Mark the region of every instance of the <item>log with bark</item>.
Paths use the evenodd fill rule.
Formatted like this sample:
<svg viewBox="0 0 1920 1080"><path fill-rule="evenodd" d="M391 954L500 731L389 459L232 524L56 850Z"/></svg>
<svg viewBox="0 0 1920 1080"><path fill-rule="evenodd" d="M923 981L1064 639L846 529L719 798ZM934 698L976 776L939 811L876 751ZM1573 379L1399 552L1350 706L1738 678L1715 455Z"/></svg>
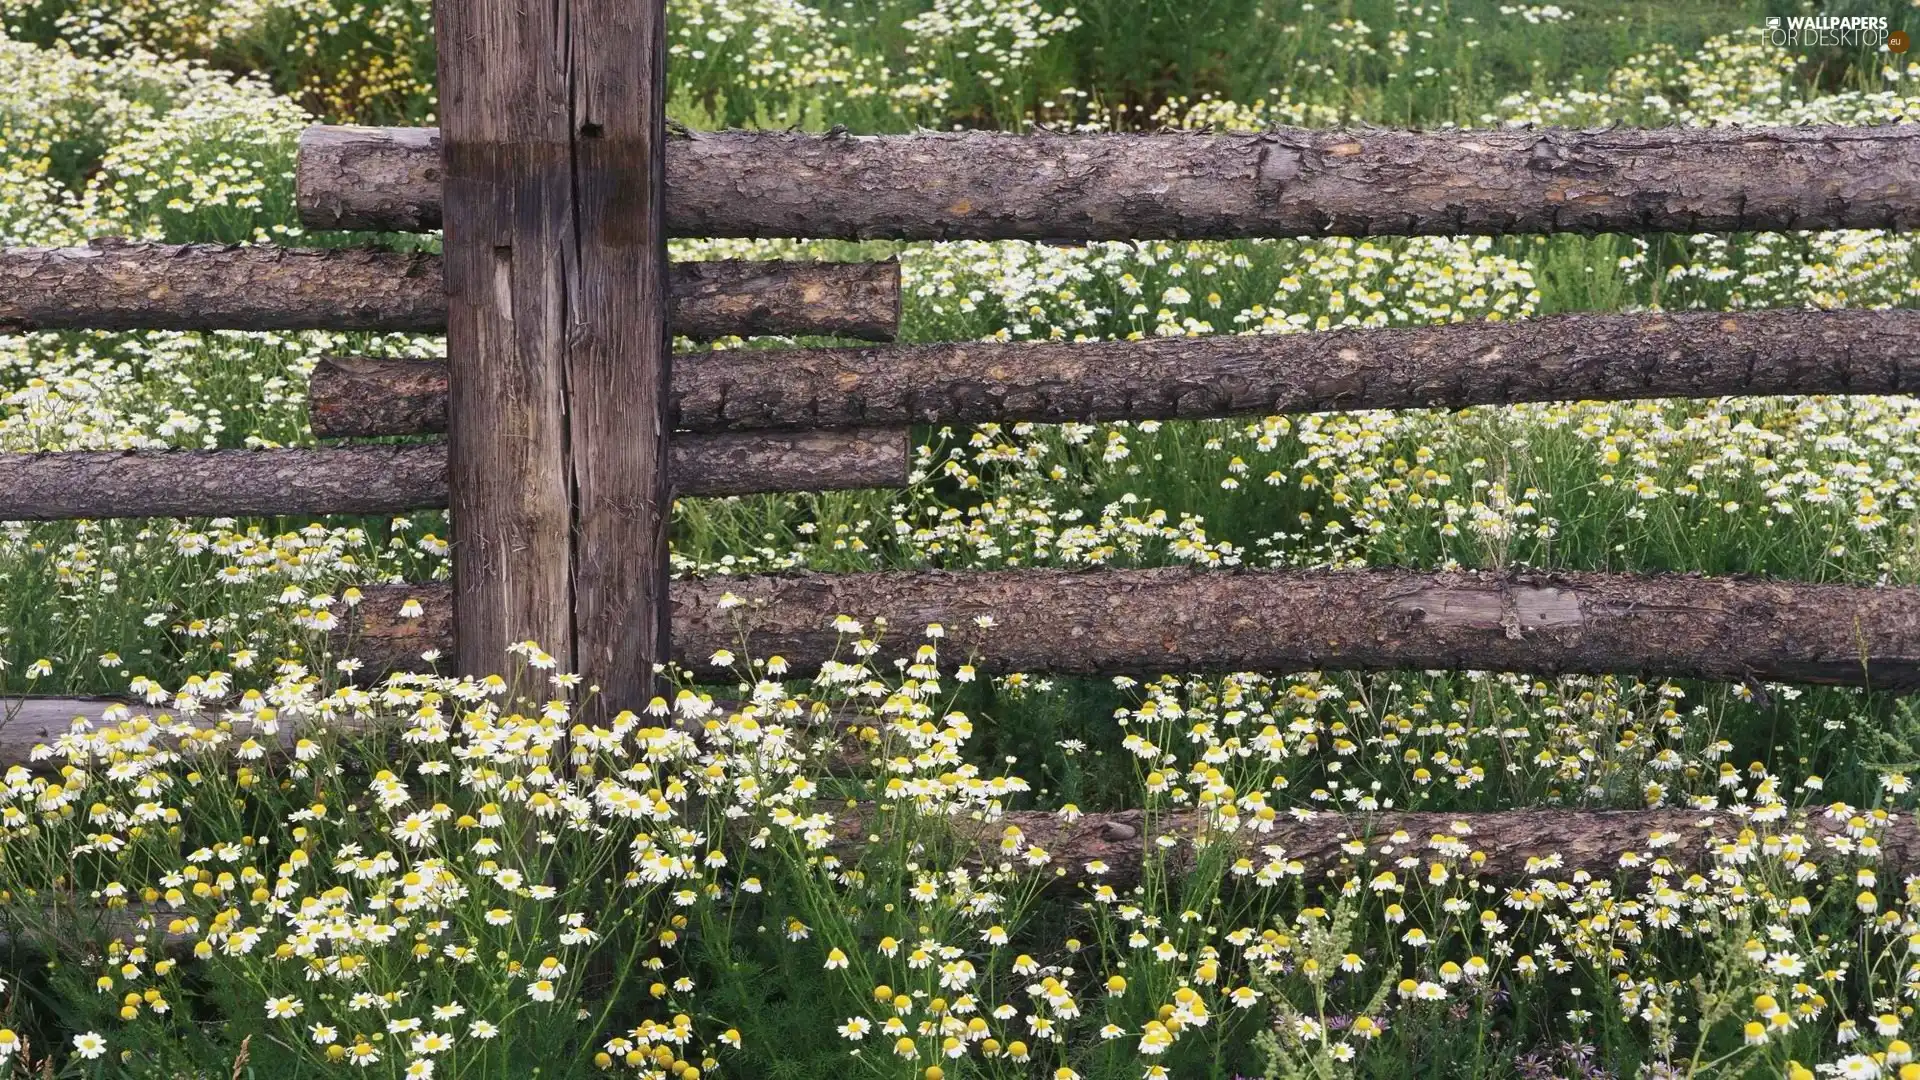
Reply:
<svg viewBox="0 0 1920 1080"><path fill-rule="evenodd" d="M247 721L233 722L229 712L215 703L191 715L175 709L170 701L157 706L134 700L98 696L65 698L53 697L0 698L0 772L13 765L52 770L70 762L58 740L74 731L75 722L83 723L83 730L95 731L112 726L106 719L112 709L123 709L122 720L145 719L149 726L142 736L150 745L181 753L202 753L216 745L210 738L220 735L229 747L249 738L257 739L268 753L288 753L308 727L289 722L279 724L271 735L257 730ZM373 730L378 722L360 715L344 715L328 720L327 731L355 737ZM43 747L49 753L36 762L35 750Z"/></svg>
<svg viewBox="0 0 1920 1080"><path fill-rule="evenodd" d="M1698 868L1712 850L1707 837L1734 840L1743 824L1730 816L1684 810L1604 811L1532 809L1463 813L1389 811L1365 815L1302 811L1282 813L1265 832L1241 831L1233 843L1259 864L1265 846L1277 846L1315 877L1346 866L1391 865L1392 860L1412 854L1427 860L1444 857L1427 849L1434 836L1451 836L1483 855L1478 870L1493 879L1512 880L1541 875L1561 878L1578 870L1608 877L1626 852L1640 852L1649 861L1663 855L1682 867ZM1052 812L1016 811L992 822L957 816L949 822L965 846L974 846L973 865L992 865L1007 858L998 848L1009 824L1021 830L1023 843L1044 849L1069 882L1127 884L1137 879L1146 846L1161 834L1181 839L1170 855L1177 869L1190 865L1194 841L1205 837L1200 816L1192 811L1167 812L1150 820L1140 810L1088 814L1074 822ZM152 718L169 730L184 726L200 732L223 722L218 712L187 719L170 709L106 698L44 698L6 701L0 715L13 717L0 731L0 767L28 763L35 745L52 746L77 717L97 728L108 706L126 704L129 715ZM865 804L852 813L843 806L822 807L836 816L834 849L844 858L857 858L868 834L887 827L898 806ZM1920 869L1920 825L1902 814L1874 834L1886 865ZM228 725L230 740L261 737L271 753L289 751L298 734L291 723L266 737L241 726ZM838 732L875 720L835 713L820 721L798 721L795 730ZM1843 836L1846 823L1817 814L1803 826L1815 840ZM370 730L366 718L342 716L329 723L328 731L358 737ZM1112 867L1106 875L1088 875L1084 864L1097 858ZM1353 839L1370 840L1367 854L1356 857L1344 847ZM1763 835L1787 830L1783 823L1751 826ZM674 721L697 738L705 731L697 722ZM1824 843L1808 853L1816 857L1834 854ZM177 736L161 737L170 748L181 745ZM1530 865L1557 856L1558 866ZM720 702L722 709L737 710L740 702ZM838 764L853 765L853 756L843 755Z"/></svg>
<svg viewBox="0 0 1920 1080"><path fill-rule="evenodd" d="M140 942L152 953L183 959L191 956L197 942L204 939L206 920L201 919L202 933L198 935L170 930L173 921L186 914L155 905L133 903L111 908L66 897L60 902L35 902L23 899L0 905L0 953L41 957L96 957L103 954L104 947L115 940L129 947Z"/></svg>
<svg viewBox="0 0 1920 1080"><path fill-rule="evenodd" d="M979 132L878 136L781 132L699 132L668 140L666 224L671 235L701 237L1094 240L1575 232L1679 232L1911 227L1920 220L1920 124L1867 127L1823 126L1700 129L1312 130L1280 128L1257 134L1021 135ZM314 127L303 134L296 172L301 221L312 228L416 231L438 228L441 214L441 153L435 129Z"/></svg>
<svg viewBox="0 0 1920 1080"><path fill-rule="evenodd" d="M57 736L70 730L74 720L83 720L98 727L104 712L117 705L137 706L123 699L104 697L49 698L45 697L0 697L0 772L10 765L27 763L35 746L51 742Z"/></svg>
<svg viewBox="0 0 1920 1080"><path fill-rule="evenodd" d="M316 438L333 438L445 433L448 427L449 367L445 360L374 357L322 357L309 378L308 408L310 429ZM687 369L708 361L708 356L676 365L672 373L675 382L685 381Z"/></svg>
<svg viewBox="0 0 1920 1080"><path fill-rule="evenodd" d="M216 703L190 715L173 707L171 701L156 706L128 699L97 696L0 698L0 773L17 764L51 771L69 762L59 740L73 732L77 722L88 732L111 726L106 719L112 709L123 709L121 722L142 719L150 723L142 737L152 740L147 744L185 753L202 752L217 745L210 737L220 735L228 747L254 737L269 754L291 753L299 737L322 730L305 723L281 722L271 734L260 731L249 720L233 721L232 714ZM860 727L883 725L881 718L841 710L780 721L795 738L829 737L835 743L824 764L842 771L863 764L868 754L859 737ZM329 717L322 729L330 735L357 738L372 734L394 735L403 727L404 716L376 717L364 713ZM675 715L660 722L705 743L708 737L704 722ZM745 702L720 698L711 704L723 715L740 711ZM36 749L46 752L36 761Z"/></svg>
<svg viewBox="0 0 1920 1080"><path fill-rule="evenodd" d="M1878 851L1865 856L1847 824L1817 811L1803 820L1766 824L1747 822L1736 814L1679 810L1572 810L1540 809L1452 813L1418 812L1282 815L1268 832L1203 833L1197 814L1183 811L1149 818L1140 810L1088 814L1071 823L1055 812L1011 811L993 821L948 818L963 864L980 871L1011 863L1019 875L1038 877L1054 890L1091 889L1107 883L1123 896L1142 878L1146 847L1161 835L1178 839L1164 854L1166 873L1178 877L1194 869L1200 844L1223 843L1257 872L1271 864L1284 864L1289 881L1296 872L1312 896L1329 896L1355 874L1369 881L1388 869L1411 888L1425 879L1429 863L1443 863L1452 875L1515 886L1541 881L1568 883L1587 877L1639 886L1657 872L1671 880L1722 865L1744 866L1769 837L1805 836L1807 860L1819 864L1864 863L1890 879L1920 870L1920 828L1909 815L1896 815L1870 833ZM0 950L16 947L40 955L88 953L115 939L131 944L137 934L166 954L186 955L203 936L170 930L177 913L137 904L109 911L69 901L62 904L14 905L12 921L0 910ZM865 858L870 836L889 826L884 817L899 809L865 804L853 811L837 804L828 851L852 865ZM1050 858L1039 868L1008 857L1000 847L1009 827L1021 832L1021 852L1037 846ZM1398 864L1405 857L1419 860L1412 870ZM1098 875L1087 868L1096 860L1106 866Z"/></svg>
<svg viewBox="0 0 1920 1080"><path fill-rule="evenodd" d="M193 450L0 454L0 522L109 518L268 515L387 514L448 506L447 447L437 444L249 450ZM868 429L851 431L677 436L672 445L671 478L680 497L906 486L910 469L909 435L901 430Z"/></svg>
<svg viewBox="0 0 1920 1080"><path fill-rule="evenodd" d="M1539 674L1596 673L1856 685L1902 691L1920 688L1920 588L1803 584L1741 578L1555 572L1441 573L1380 569L1344 571L1216 571L1177 569L1092 571L894 572L690 579L672 585L674 659L701 676L727 678L709 659L720 649L763 659L782 656L796 673L817 671L825 661L853 659L852 641L831 629L838 614L865 621L869 635L886 618L877 665L914 654L929 623L945 628L940 650L945 669L970 661L983 671L1095 676L1192 672L1434 669L1507 671ZM426 585L373 588L333 644L337 653L360 656L368 672L417 669L422 649L446 649L450 635L445 587ZM421 599L425 616L398 617L407 597ZM728 593L746 602L721 609Z"/></svg>
<svg viewBox="0 0 1920 1080"><path fill-rule="evenodd" d="M304 514L383 514L446 505L446 451L439 445L393 445L311 449L99 451L0 454L0 520L33 521L141 517L181 517Z"/></svg>
<svg viewBox="0 0 1920 1080"><path fill-rule="evenodd" d="M1272 861L1297 862L1303 879L1336 887L1354 872L1368 878L1391 869L1408 885L1424 879L1428 863L1441 862L1460 874L1515 884L1535 880L1570 881L1580 872L1600 879L1645 878L1662 858L1678 876L1753 854L1766 837L1799 833L1811 840L1805 855L1815 863L1860 857L1858 842L1848 836L1849 819L1836 820L1819 810L1796 822L1753 823L1732 814L1682 810L1577 810L1543 808L1455 813L1385 811L1376 813L1281 812L1268 831L1206 829L1197 811L1166 812L1150 818L1141 810L1087 814L1072 822L1054 812L1010 812L993 821L948 817L966 863L978 870L1008 864L1070 886L1112 885L1122 893L1140 881L1145 853L1158 836L1173 836L1178 842L1166 850L1167 870L1176 878L1194 868L1198 844L1224 843L1233 855L1247 857L1256 871ZM1872 832L1878 851L1869 861L1889 875L1920 869L1920 827L1910 814L1896 814ZM830 850L852 863L897 807L865 805L850 813L843 805L821 807L835 816ZM1029 845L1045 851L1050 860L1037 870L1001 849L1009 826L1020 830L1021 853ZM1412 872L1397 864L1409 856L1420 861ZM1086 865L1097 860L1108 868L1096 875ZM1366 845L1359 855L1347 849L1354 841ZM1746 853L1735 850L1749 828Z"/></svg>
<svg viewBox="0 0 1920 1080"><path fill-rule="evenodd" d="M1734 395L1912 393L1920 386L1920 312L1774 310L1736 313L1576 314L1521 321L1305 333L1082 343L957 343L793 350L743 350L704 355L673 372L673 424L693 431L806 428L875 424L1159 420L1361 409ZM443 431L446 425L446 365L440 361L349 358L324 360L311 377L310 407L313 430L322 437Z"/></svg>
<svg viewBox="0 0 1920 1080"><path fill-rule="evenodd" d="M0 249L0 331L79 329L444 331L448 322L442 256L433 253L198 244L184 245L98 241L88 247ZM884 341L894 338L900 315L898 262L832 263L719 260L671 264L669 277L672 332L699 340L735 335L825 335Z"/></svg>

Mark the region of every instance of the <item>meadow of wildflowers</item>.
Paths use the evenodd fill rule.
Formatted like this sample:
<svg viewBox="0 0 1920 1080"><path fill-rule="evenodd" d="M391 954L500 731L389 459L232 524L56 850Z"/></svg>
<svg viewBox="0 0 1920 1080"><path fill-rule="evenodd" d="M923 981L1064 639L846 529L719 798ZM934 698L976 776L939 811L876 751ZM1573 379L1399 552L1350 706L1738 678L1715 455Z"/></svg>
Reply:
<svg viewBox="0 0 1920 1080"><path fill-rule="evenodd" d="M1920 714L1908 700L1847 690L1504 675L1278 673L1104 681L977 676L932 627L881 627L845 612L846 662L801 682L777 658L737 656L737 685L688 683L642 712L588 724L587 690L530 642L485 680L419 676L366 686L325 639L365 584L446 577L445 517L0 524L0 724L19 694L90 692L120 697L0 776L0 1076L1002 1078L1920 1076L1920 868L1883 864L1875 837L1916 813ZM1742 573L1865 583L1920 583L1920 399L1858 397L1583 403L1198 422L923 429L908 490L692 501L675 507L678 573L1040 566L1549 567ZM1138 129L1340 125L1868 124L1920 118L1920 69L1886 53L1781 51L1754 29L1785 4L1456 0L672 0L671 114L689 125ZM433 119L431 8L426 0L0 0L0 244L75 244L97 236L325 245L405 238L307 234L293 221L293 140L313 120L425 124ZM1091 244L676 241L674 257L901 256L910 339L1081 340L1515 319L1570 310L1906 307L1920 296L1920 250L1906 235L1851 233ZM399 334L59 333L0 336L0 450L301 445L306 375L325 352L435 355L440 340ZM1719 853L1703 868L1666 861L1658 837L1614 877L1542 862L1525 881L1478 876L1472 835L1355 837L1330 875L1262 839L1282 818L1524 807L1714 810ZM1003 814L1038 811L1059 822L1144 807L1144 822L1200 821L1129 866L1065 862ZM914 664L871 666L861 643L881 634L924 643ZM1920 31L1920 5L1831 2L1821 11L1880 14Z"/></svg>

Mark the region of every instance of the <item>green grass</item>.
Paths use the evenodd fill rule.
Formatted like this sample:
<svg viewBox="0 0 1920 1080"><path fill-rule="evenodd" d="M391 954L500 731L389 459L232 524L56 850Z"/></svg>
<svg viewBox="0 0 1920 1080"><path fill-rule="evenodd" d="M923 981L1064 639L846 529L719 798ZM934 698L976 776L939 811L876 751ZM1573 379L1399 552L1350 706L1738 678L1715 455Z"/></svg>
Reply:
<svg viewBox="0 0 1920 1080"><path fill-rule="evenodd" d="M1853 400L1546 407L1171 424L917 430L929 473L910 490L684 501L674 521L676 553L688 572L1051 565L1448 566L1749 574L1818 581L1920 582L1920 414L1909 402ZM1712 118L1777 84L1785 101L1753 105L1771 116L1817 94L1864 97L1887 87L1878 57L1810 52L1783 73L1708 42L1799 7L1748 3L1571 2L1573 21L1532 23L1491 3L1091 0L1019 58L982 58L1012 36L906 30L934 4L859 1L724 22L718 4L674 4L676 58L670 113L692 126L845 124L856 131L1081 124L1120 129L1271 122L1488 125L1532 107L1577 124ZM1904 239L1741 236L1497 238L1478 248L1405 240L1102 246L1088 252L1005 245L683 245L682 255L904 256L910 285L905 341L1155 333L1163 305L1227 333L1262 308L1330 324L1373 313L1394 326L1428 322L1439 303L1472 318L1583 311L1912 303L1920 256ZM11 0L0 11L14 39L102 54L106 68L29 67L46 81L0 99L0 169L36 163L73 203L55 223L68 241L100 228L178 240L431 244L431 239L293 233L288 163L300 119L264 95L222 102L213 121L171 124L197 93L178 71L108 69L137 43L253 73L324 120L418 124L434 112L429 6L416 0L278 5L256 24L223 26L220 5L193 0L114 7L111 31L76 39L68 0ZM1287 699L1291 687L1320 687L1364 752L1345 758L1316 741L1283 775L1297 805L1354 805L1345 790L1381 792L1402 808L1460 811L1533 805L1628 807L1717 791L1709 761L1762 762L1798 800L1876 804L1883 772L1920 769L1920 720L1909 701L1849 691L1403 673L1280 681L1265 704L1279 720L1318 714ZM449 533L444 514L411 518L299 520L32 525L0 532L0 691L119 692L139 673L172 687L256 649L255 676L312 639L289 631L289 585L310 594L388 575L418 580L446 569L420 540ZM432 347L359 335L41 335L0 356L0 395L22 395L36 378L75 383L70 412L32 428L25 400L0 405L7 445L106 445L159 431L175 409L195 422L163 437L176 446L308 442L298 387L320 353ZM1531 1075L1577 1068L1580 1040L1623 1076L1656 1042L1591 969L1550 985L1519 982L1469 1016L1406 1013L1362 1064L1364 1075ZM742 925L702 925L679 969L700 972L707 1009L752 1028L740 1075L834 1076L848 1049L831 1027L856 1006L767 926L826 898L794 889L729 910ZM1109 680L1057 680L1039 687L976 682L951 702L981 722L965 753L984 770L1012 758L1034 789L1021 806L1139 807L1148 797L1116 713L1140 708L1146 689ZM1355 1013L1420 960L1377 925L1379 903L1362 898L1325 947L1367 955L1370 974L1328 983L1329 1010ZM1641 966L1728 1001L1750 975L1713 940L1692 940ZM1228 1038L1168 1060L1178 1077L1260 1072L1256 1011ZM1265 911L1212 866L1185 882L1158 882L1152 909L1172 918L1188 906ZM1026 939L1052 947L1071 934L1123 954L1112 919L1065 904L1036 908ZM1767 1071L1823 1053L1824 1028L1727 1066ZM1702 1061L1742 1052L1737 1016L1702 1009ZM1470 784L1411 780L1407 750L1486 770ZM1165 691L1209 717L1225 711L1221 681L1190 679ZM1084 1051L1099 1078L1138 1075L1126 1041ZM196 203L194 178L233 171L229 205ZM265 561L244 586L216 581L250 547ZM1689 764L1672 774L1650 765L1646 739L1672 748ZM1875 491L1885 522L1862 533L1853 500ZM1840 894L1815 922L1844 936L1852 913ZM51 1032L95 1022L48 1006L34 1023ZM1914 10L1862 4L1822 10L1879 13L1920 30ZM0 194L9 230L31 218L25 194ZM1279 922L1309 902L1296 891L1270 911ZM1834 503L1800 498L1818 482L1840 493ZM54 1001L60 972L28 983Z"/></svg>

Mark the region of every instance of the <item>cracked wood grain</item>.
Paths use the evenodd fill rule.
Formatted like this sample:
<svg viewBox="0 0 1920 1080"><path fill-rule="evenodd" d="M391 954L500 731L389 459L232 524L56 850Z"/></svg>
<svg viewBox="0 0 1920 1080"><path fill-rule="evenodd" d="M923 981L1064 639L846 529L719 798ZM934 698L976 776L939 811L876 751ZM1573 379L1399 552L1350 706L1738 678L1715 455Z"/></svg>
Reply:
<svg viewBox="0 0 1920 1080"><path fill-rule="evenodd" d="M558 0L546 5L509 0L470 0L434 6L441 112L447 341L451 367L448 458L457 669L478 675L513 641L536 640L598 690L589 711L642 706L653 695L655 662L665 656L670 454L664 399L671 367L668 264L663 223L665 108L665 0Z"/></svg>

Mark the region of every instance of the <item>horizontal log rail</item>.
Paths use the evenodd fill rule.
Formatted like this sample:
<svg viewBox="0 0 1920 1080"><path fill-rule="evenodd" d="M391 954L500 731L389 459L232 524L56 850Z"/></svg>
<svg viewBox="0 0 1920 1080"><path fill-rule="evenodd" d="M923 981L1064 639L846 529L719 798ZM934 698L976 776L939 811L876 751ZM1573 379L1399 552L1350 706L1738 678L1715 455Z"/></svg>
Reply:
<svg viewBox="0 0 1920 1080"><path fill-rule="evenodd" d="M688 430L806 429L879 424L1163 420L1377 408L1450 407L1524 402L1786 394L1911 393L1920 387L1920 312L1774 310L1732 313L1586 314L1444 326L1085 343L952 343L845 348L727 351L673 369L670 423ZM330 357L315 369L308 394L312 428L322 438L445 431L448 387L445 361Z"/></svg>
<svg viewBox="0 0 1920 1080"><path fill-rule="evenodd" d="M1433 573L1387 569L1344 571L1208 571L1177 569L1097 571L1037 569L981 572L892 572L691 579L673 582L671 635L675 660L699 675L717 676L711 658L719 649L760 658L782 656L796 674L816 671L828 660L852 661L852 646L830 627L835 615L888 620L877 664L912 655L928 623L943 625L942 662L948 667L970 660L983 670L1094 676L1175 672L1438 669L1511 671L1536 674L1601 673L1856 685L1903 691L1920 689L1920 588L1803 584L1739 578L1587 573ZM447 651L451 638L449 595L442 585L375 586L338 633L333 649L362 659L367 674L420 668L423 650ZM409 596L420 600L424 615L403 619L398 609ZM723 610L718 603L729 592L749 603Z"/></svg>
<svg viewBox="0 0 1920 1080"><path fill-rule="evenodd" d="M0 521L263 515L385 514L447 507L447 449L443 443L397 446L363 446L258 450L195 450L0 454ZM684 435L672 443L672 480L680 496L714 496L907 486L910 469L909 437L900 430L862 430L847 432L807 432L778 435Z"/></svg>
<svg viewBox="0 0 1920 1080"><path fill-rule="evenodd" d="M320 732L353 738L399 730L399 722L350 714L332 718L323 727L283 721L270 736L256 729L248 719L238 720L220 703L208 703L204 709L189 716L166 704L156 706L117 697L63 697L0 698L0 772L16 764L54 769L70 760L60 740L75 731L75 721L83 722L85 731L98 732L117 727L116 746L159 746L175 752L194 752L256 738L270 754L291 752L300 736ZM829 712L823 717L808 716L781 722L794 735L813 736L830 733L838 742L826 764L843 770L859 763L858 727L884 725L885 719L846 712ZM704 722L674 716L662 722L704 742L708 739ZM117 726L104 722L109 708L125 707L124 719ZM738 712L743 702L721 699L712 704L724 712ZM145 721L142 730L128 730L127 723ZM35 760L36 751L45 751L39 762Z"/></svg>
<svg viewBox="0 0 1920 1080"><path fill-rule="evenodd" d="M1240 830L1237 840L1250 857L1275 844L1311 878L1352 866L1387 865L1410 852L1472 868L1491 879L1560 878L1580 870L1606 877L1619 868L1622 855L1637 854L1648 864L1663 857L1683 869L1699 869L1750 825L1731 816L1690 810L1578 810L1545 808L1486 812L1383 812L1364 815L1306 811L1283 812L1264 831ZM992 822L957 817L950 823L981 865L1003 860L1000 844L1009 825L1019 828L1025 844L1045 849L1068 883L1108 883L1120 887L1136 880L1146 848L1157 835L1172 835L1184 841L1170 853L1177 863L1192 854L1192 842L1209 834L1202 816L1190 810L1148 816L1138 809L1085 815L1073 822L1053 812L1015 810ZM0 715L15 718L0 730L0 767L28 763L36 745L51 750L76 716L98 729L107 706L126 703L129 718L145 718L165 734L156 739L177 750L182 729L201 737L221 724L230 745L250 736L264 739L270 751L287 752L300 733L285 723L271 736L258 735L244 723L228 723L218 711L187 719L167 709L100 698L45 699L5 702ZM1920 869L1920 825L1908 816L1894 815L1873 832L1878 860L1885 867ZM868 804L849 814L844 806L828 808L836 817L834 849L846 859L858 858L870 832L886 827L885 816L899 811ZM1848 822L1816 812L1803 823L1772 823L1755 830L1761 836L1804 830L1816 842L1806 853L1815 860L1857 852L1853 845L1828 843L1847 835ZM839 730L877 720L831 714L823 725L805 721L789 725L793 730ZM369 731L365 720L341 716L324 730L356 738ZM1440 837L1481 855L1462 864L1431 849ZM1379 849L1357 858L1345 846L1356 837ZM1110 865L1106 874L1089 875L1085 864L1097 859ZM697 738L705 733L700 724L676 721ZM1215 825L1213 835L1232 832ZM49 761L66 761L58 752Z"/></svg>
<svg viewBox="0 0 1920 1080"><path fill-rule="evenodd" d="M253 737L271 753L290 753L306 725L282 722L271 735L255 730L249 721L234 722L230 713L218 703L209 703L204 710L188 716L167 705L156 706L137 701L106 697L27 697L0 700L0 771L17 764L51 771L70 761L59 740L74 731L75 721L83 721L89 733L119 728L114 743L130 750L137 745L161 747L173 752L190 753L220 745L234 745ZM348 715L332 721L327 730L338 734L359 735L371 730L368 721ZM124 719L118 726L104 721L109 709L124 706ZM142 730L129 730L127 723L142 723ZM36 762L35 752L45 750L45 756ZM211 740L218 735L223 743Z"/></svg>
<svg viewBox="0 0 1920 1080"><path fill-rule="evenodd" d="M1436 861L1462 876L1515 885L1535 881L1568 882L1583 872L1603 880L1643 880L1656 871L1672 878L1722 865L1740 866L1758 857L1768 838L1806 837L1805 860L1820 864L1862 862L1894 877L1920 869L1920 829L1909 815L1896 815L1869 832L1871 846L1849 835L1849 823L1816 812L1802 821L1756 826L1731 814L1681 810L1573 810L1542 808L1458 813L1412 812L1282 814L1267 832L1207 830L1193 811L1149 817L1139 810L1084 814L1071 823L1055 812L1011 811L991 821L950 818L963 862L979 870L1009 861L1001 846L1009 827L1021 831L1021 853L1036 846L1050 857L1041 868L1018 863L1019 872L1043 878L1051 889L1089 889L1105 884L1123 893L1141 879L1146 847L1161 835L1180 841L1162 851L1172 873L1183 873L1196 864L1197 844L1223 843L1242 850L1254 875L1267 868L1303 878L1314 895L1339 887L1355 872L1369 878L1392 869L1403 882L1418 883ZM204 936L171 928L184 913L135 903L111 910L69 902L0 912L0 950L16 947L39 954L87 952L115 939L130 943L137 934L166 954L187 955ZM826 808L836 816L828 849L851 865L866 856L870 835L887 826L871 804L852 812L838 805ZM1420 860L1412 871L1398 864L1408 856ZM1357 840L1366 846L1358 856L1346 848Z"/></svg>
<svg viewBox="0 0 1920 1080"><path fill-rule="evenodd" d="M70 730L73 721L79 719L97 727L107 708L123 704L130 709L141 709L135 703L111 697L52 698L41 697L15 698L0 697L0 771L11 765L28 763L34 746L49 743L57 736Z"/></svg>
<svg viewBox="0 0 1920 1080"><path fill-rule="evenodd" d="M1642 880L1660 858L1681 874L1748 860L1766 837L1800 833L1812 841L1805 854L1814 863L1861 857L1858 841L1848 836L1849 823L1816 811L1803 822L1754 825L1730 815L1684 810L1577 810L1542 808L1475 812L1281 813L1266 831L1209 829L1200 813L1187 810L1150 817L1140 810L1087 814L1071 822L1054 812L1012 811L993 821L951 818L967 861L978 869L1009 861L1001 846L1009 826L1020 829L1022 844L1040 848L1051 858L1040 874L1062 871L1055 884L1093 886L1105 883L1123 892L1139 881L1146 849L1161 835L1182 841L1166 851L1173 873L1193 868L1197 842L1224 841L1244 852L1255 871L1273 861L1298 862L1297 872L1310 882L1396 868L1409 884L1424 876L1429 862L1444 862L1456 872L1509 883L1543 879L1565 881L1582 871L1607 880L1618 874ZM1874 854L1866 858L1888 873L1920 869L1920 824L1899 813L1872 831ZM850 863L859 857L870 835L885 826L871 805L854 814L836 806L832 850ZM1365 841L1369 850L1357 857L1346 849L1353 840ZM1410 856L1421 859L1411 876L1397 861ZM1088 863L1106 863L1103 874L1089 873ZM1267 854L1269 846L1284 854L1279 861ZM1740 851L1743 829L1751 833Z"/></svg>
<svg viewBox="0 0 1920 1080"><path fill-rule="evenodd" d="M1920 221L1920 124L1867 127L1827 126L1695 129L1313 130L1279 128L1258 134L1016 135L980 132L877 136L775 132L702 132L666 141L666 224L670 235L697 237L1092 240L1575 232L1678 232L1911 227ZM440 227L441 153L437 129L319 127L302 134L296 184L301 221L312 228L417 231Z"/></svg>
<svg viewBox="0 0 1920 1080"><path fill-rule="evenodd" d="M175 245L106 241L82 247L0 249L0 331L80 329L119 330L339 330L443 332L448 322L442 258L438 254L354 249L301 249L256 245ZM669 264L670 318L673 333L700 340L737 335L821 335L885 341L895 337L900 317L899 267L896 261L837 263L720 260Z"/></svg>
<svg viewBox="0 0 1920 1080"><path fill-rule="evenodd" d="M1020 831L1020 853L1036 847L1049 857L1040 868L1017 862L1018 872L1042 877L1051 889L1089 889L1106 884L1123 893L1140 880L1150 843L1177 875L1195 866L1200 847L1219 845L1244 853L1250 875L1265 872L1301 877L1315 896L1340 887L1355 873L1370 878L1392 869L1402 881L1417 885L1433 862L1448 866L1455 875L1514 885L1537 881L1570 882L1583 873L1604 880L1644 881L1655 872L1673 878L1721 865L1743 866L1756 860L1767 843L1798 835L1808 840L1802 857L1815 864L1863 863L1893 877L1920 869L1920 829L1908 815L1895 815L1867 833L1869 844L1849 834L1852 823L1817 811L1800 820L1756 826L1732 814L1681 810L1574 810L1544 808L1477 812L1309 813L1279 816L1267 831L1205 829L1198 813L1188 811L1149 817L1140 810L1085 814L1073 821L1046 811L1014 811L989 821L950 817L962 862L980 870L1010 861L1001 846L1010 828ZM189 913L136 903L110 909L68 900L0 911L0 946L43 954L87 952L115 939L130 944L136 936L169 955L188 955L205 935L173 926ZM866 856L870 835L888 826L870 803L850 812L843 806L828 807L835 816L829 850L852 866ZM1164 835L1178 841L1166 849L1154 842ZM1419 861L1411 871L1399 863L1408 856Z"/></svg>

